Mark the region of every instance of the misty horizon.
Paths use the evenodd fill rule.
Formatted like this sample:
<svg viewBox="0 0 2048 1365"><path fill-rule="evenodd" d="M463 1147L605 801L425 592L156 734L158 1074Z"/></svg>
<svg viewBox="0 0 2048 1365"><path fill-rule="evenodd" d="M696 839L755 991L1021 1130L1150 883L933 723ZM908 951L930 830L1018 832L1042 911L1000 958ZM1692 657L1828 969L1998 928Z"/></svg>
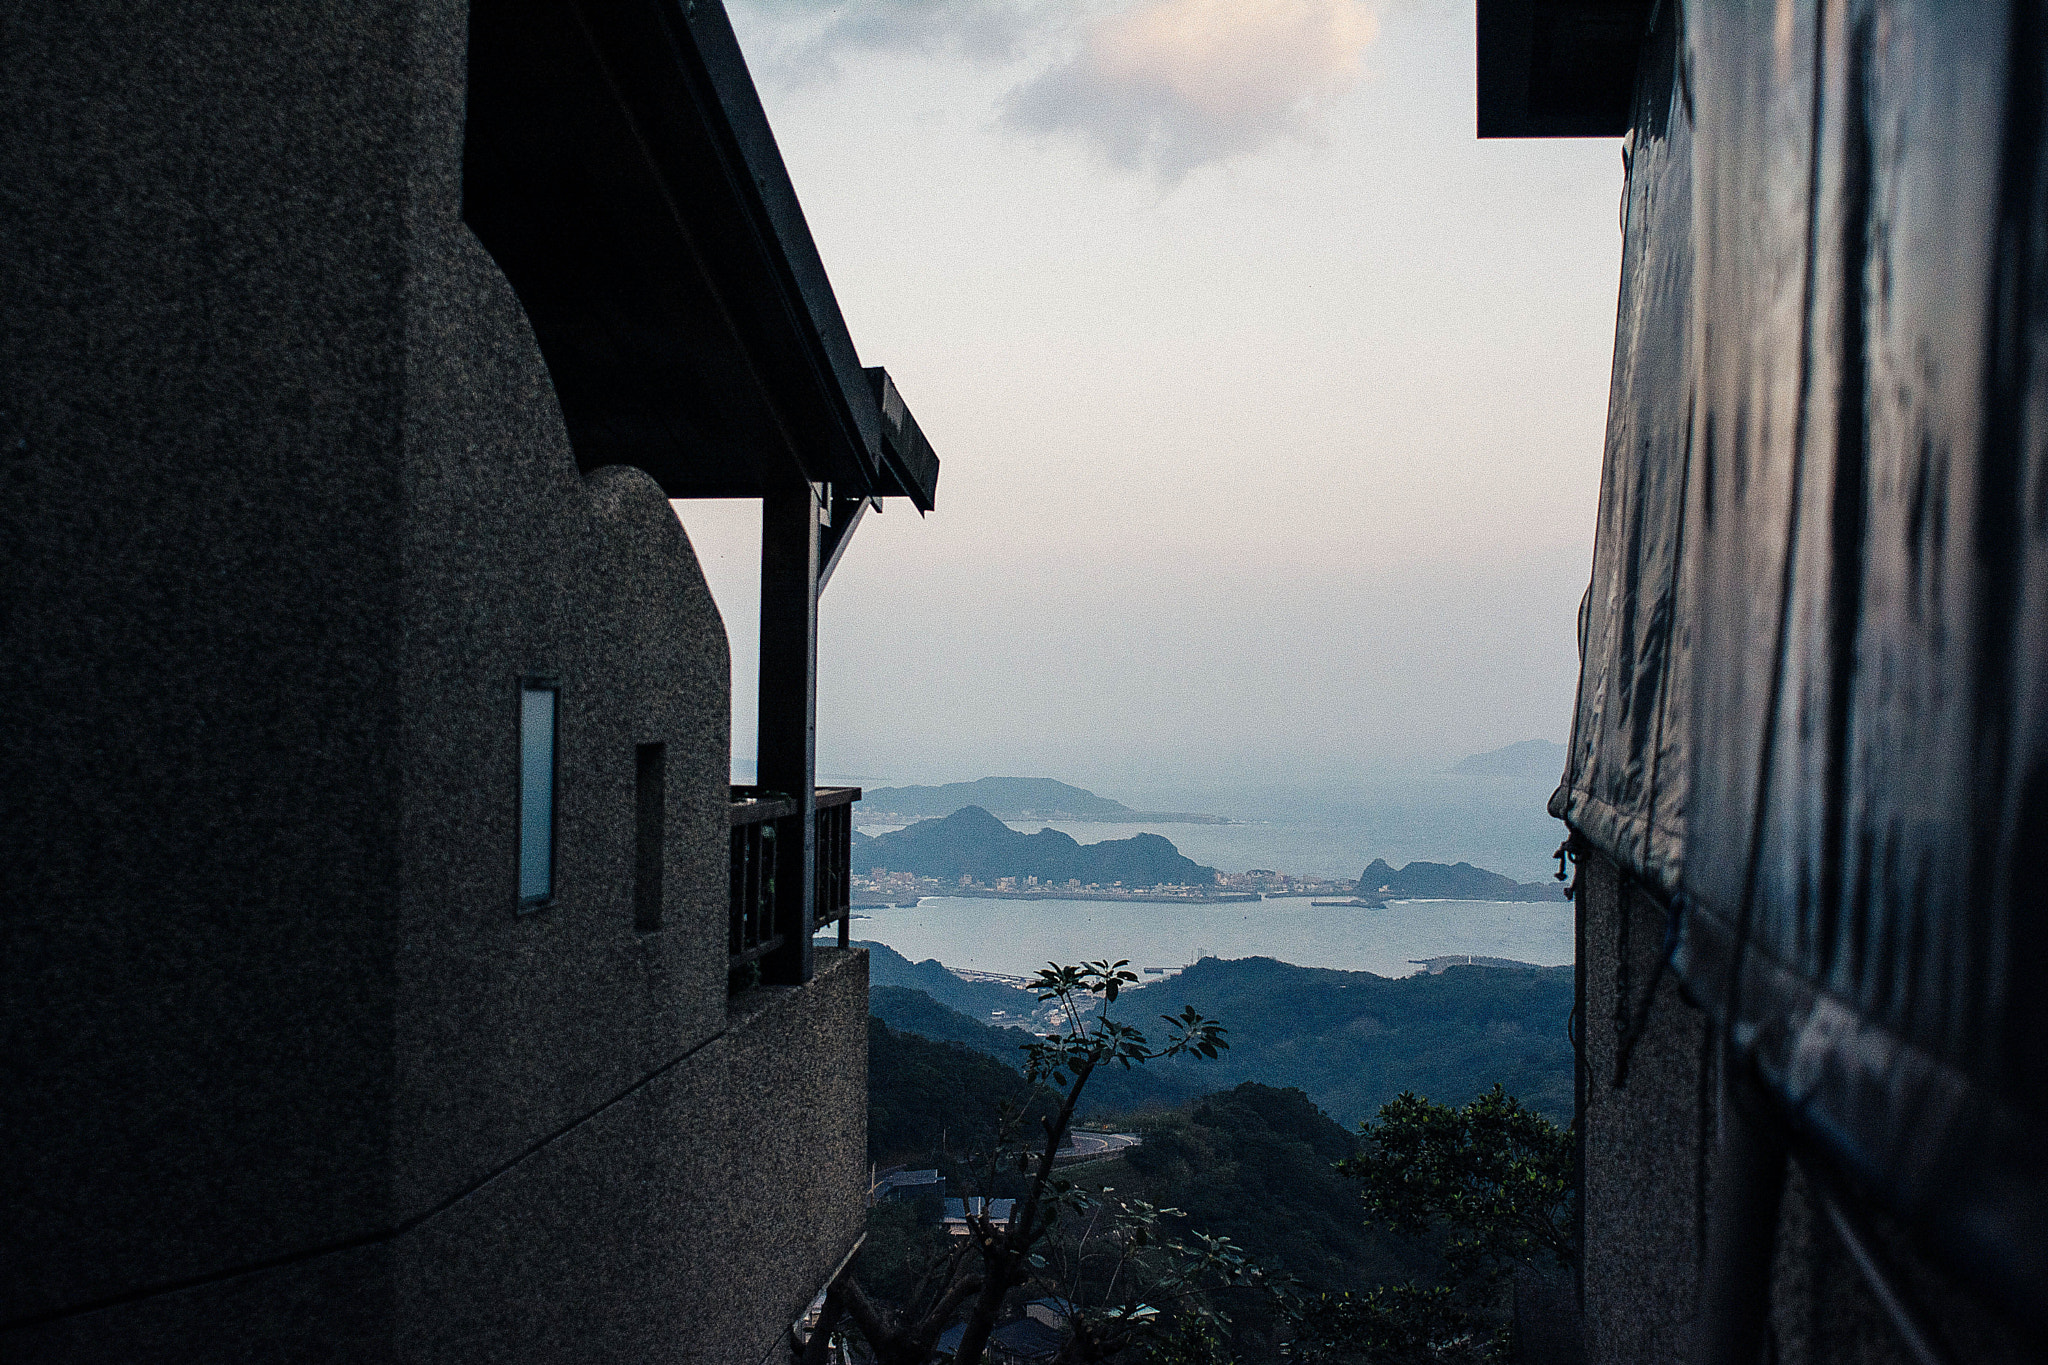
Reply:
<svg viewBox="0 0 2048 1365"><path fill-rule="evenodd" d="M1576 621L1590 562L1619 262L1615 209L1622 169L1614 140L1484 143L1472 139L1471 8L1380 8L1346 0L1268 7L1160 0L1142 6L882 2L850 9L791 0L738 0L732 16L849 324L906 388L945 466L934 514L867 515L819 603L818 768L905 785L1037 773L1161 809L1209 801L1303 807L1362 800L1520 739L1565 739L1578 669ZM729 632L734 665L734 758L753 757L759 504L677 503Z"/></svg>

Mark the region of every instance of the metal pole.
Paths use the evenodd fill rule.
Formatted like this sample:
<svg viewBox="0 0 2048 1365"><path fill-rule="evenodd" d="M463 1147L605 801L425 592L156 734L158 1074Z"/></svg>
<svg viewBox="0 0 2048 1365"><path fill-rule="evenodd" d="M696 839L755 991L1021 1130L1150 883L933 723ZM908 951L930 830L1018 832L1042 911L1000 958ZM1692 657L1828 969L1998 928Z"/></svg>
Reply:
<svg viewBox="0 0 2048 1365"><path fill-rule="evenodd" d="M763 981L772 984L808 983L814 971L813 929L816 861L815 750L816 647L819 553L818 495L809 483L797 483L769 493L763 499L757 764L757 782L761 789L794 796L799 806L786 838L778 839L777 912L785 943L762 962Z"/></svg>

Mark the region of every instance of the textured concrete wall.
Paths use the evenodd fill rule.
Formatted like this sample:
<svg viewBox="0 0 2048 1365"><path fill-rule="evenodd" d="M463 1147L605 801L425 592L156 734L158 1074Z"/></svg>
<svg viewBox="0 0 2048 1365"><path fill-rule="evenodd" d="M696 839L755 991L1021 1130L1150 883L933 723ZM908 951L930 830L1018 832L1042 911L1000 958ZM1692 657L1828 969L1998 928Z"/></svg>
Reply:
<svg viewBox="0 0 2048 1365"><path fill-rule="evenodd" d="M5 1027L10 1074L0 1162L11 1241L24 1253L0 1274L0 1314L8 1319L346 1241L389 1223L401 848L404 488L402 307L408 27L401 8L108 3L8 6L0 39L5 246L0 255L0 410L5 410L6 690Z"/></svg>
<svg viewBox="0 0 2048 1365"><path fill-rule="evenodd" d="M730 1015L724 989L728 663L724 633L682 529L649 478L618 466L580 475L519 301L459 219L466 11L459 0L267 5L88 1L0 18L0 180L8 250L0 253L0 433L8 468L5 672L16 721L0 730L7 793L4 1188L0 1351L13 1359L654 1359L757 1360L856 1235L864 1144L864 958L839 959L811 988L759 995ZM516 913L517 685L533 672L561 679L558 897L541 912ZM636 744L667 749L663 929L634 928Z"/></svg>
<svg viewBox="0 0 2048 1365"><path fill-rule="evenodd" d="M398 1048L410 1061L399 1090L397 1207L409 1217L487 1173L724 1026L730 668L724 630L681 526L651 478L620 465L580 476L540 354L513 290L459 217L466 24L461 3L434 3L416 37L414 161L404 296L404 702L405 819ZM548 909L516 916L518 685L532 673L560 679L557 895ZM635 745L666 744L667 846L663 932L634 932Z"/></svg>
<svg viewBox="0 0 2048 1365"><path fill-rule="evenodd" d="M1681 1365L1689 1361L1707 1214L1715 1193L1718 1081L1709 1020L1685 1001L1669 972L1661 980L1622 1087L1613 1084L1622 1028L1647 993L1665 941L1665 914L1605 860L1590 854L1581 861L1580 899L1586 1047L1585 1180L1585 1340L1588 1365ZM1797 1162L1793 1162L1781 1210L1770 1287L1770 1350L1777 1365L1904 1365L1913 1359ZM2034 1358L1960 1286L1933 1268L1897 1230L1869 1214L1868 1236L1957 1361L2019 1361Z"/></svg>
<svg viewBox="0 0 2048 1365"><path fill-rule="evenodd" d="M1698 1260L1703 1245L1701 1143L1711 1132L1713 1095L1702 1077L1710 1041L1704 1017L1684 1003L1669 973L1658 984L1646 1028L1632 1051L1626 1086L1613 1085L1622 1027L1644 997L1664 946L1664 915L1625 887L1614 865L1590 855L1580 862L1585 1055L1585 1317L1588 1361L1650 1365L1688 1360Z"/></svg>
<svg viewBox="0 0 2048 1365"><path fill-rule="evenodd" d="M726 1031L402 1240L398 1250L405 1336L399 1358L417 1362L582 1361L591 1359L698 1365L754 1365L774 1348L858 1236L864 1215L866 953L824 950L817 977L807 986L762 989L740 999Z"/></svg>
<svg viewBox="0 0 2048 1365"><path fill-rule="evenodd" d="M446 1363L631 1361L639 1365L757 1365L782 1349L785 1333L857 1238L864 1217L866 953L822 949L817 977L806 986L762 988L740 998L720 1033L547 1141L494 1178L389 1239L0 1335L6 1359L47 1365L95 1362L301 1361Z"/></svg>

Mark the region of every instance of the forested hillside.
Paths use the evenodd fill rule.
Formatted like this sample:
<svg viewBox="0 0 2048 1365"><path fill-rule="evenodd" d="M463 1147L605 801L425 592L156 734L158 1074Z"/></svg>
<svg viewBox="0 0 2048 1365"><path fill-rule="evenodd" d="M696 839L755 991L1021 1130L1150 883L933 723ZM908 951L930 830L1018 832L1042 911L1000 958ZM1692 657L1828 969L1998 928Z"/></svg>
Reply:
<svg viewBox="0 0 2048 1365"><path fill-rule="evenodd" d="M869 1018L868 1141L870 1160L884 1164L902 1161L924 1162L948 1152L961 1158L974 1151L986 1151L992 1146L1001 1105L1033 1105L1033 1090L1016 1070L970 1048L892 1029L879 1018Z"/></svg>
<svg viewBox="0 0 2048 1365"><path fill-rule="evenodd" d="M987 1020L995 1010L1018 1017L1020 1024L1037 1005L1035 993L998 982L964 980L932 958L914 963L886 945L861 940L853 945L869 951L869 980L871 990L880 987L901 987L922 992L943 1005L979 1020Z"/></svg>
<svg viewBox="0 0 2048 1365"><path fill-rule="evenodd" d="M1449 864L1414 861L1397 870L1383 859L1375 859L1362 873L1357 884L1357 895L1380 899L1438 899L1539 902L1563 900L1563 886L1555 881L1518 884L1508 877L1464 862Z"/></svg>
<svg viewBox="0 0 2048 1365"><path fill-rule="evenodd" d="M1572 968L1452 967L1440 974L1391 979L1364 973L1305 968L1257 957L1235 961L1203 960L1173 979L1130 992L1119 1005L1125 1017L1153 1017L1189 1005L1229 1026L1231 1048L1212 1064L1169 1063L1153 1068L1163 1076L1199 1076L1204 1088L1221 1088L1248 1080L1274 1086L1299 1086L1319 1106L1348 1128L1406 1089L1445 1103L1462 1104L1499 1082L1527 1105L1564 1124L1572 1117L1573 1053L1565 1029L1572 1002Z"/></svg>
<svg viewBox="0 0 2048 1365"><path fill-rule="evenodd" d="M1564 1030L1572 999L1572 968L1453 967L1439 974L1390 979L1364 973L1304 968L1257 957L1231 961L1205 959L1177 977L1127 993L1116 1014L1143 1026L1188 1004L1227 1024L1231 1046L1217 1062L1160 1064L1146 1069L1141 1080L1106 1083L1102 1103L1125 1108L1173 1102L1247 1081L1298 1088L1346 1126L1370 1115L1404 1089L1459 1105L1499 1082L1529 1106L1562 1123L1571 1119L1573 1055ZM992 1008L1013 1012L1033 1005L1030 994L999 984L965 982L934 962L913 964L879 945L871 948L871 1009L900 1026L933 1033L1008 1059L1015 1042L983 1024ZM877 1006L875 991L891 984L915 989L974 1018L913 1014L915 1003L892 998Z"/></svg>
<svg viewBox="0 0 2048 1365"><path fill-rule="evenodd" d="M1392 980L1368 974L1301 968L1267 959L1205 960L1170 981L1123 992L1112 1014L1145 1029L1186 1005L1226 1023L1230 1047L1212 1062L1163 1062L1100 1072L1090 1080L1084 1112L1144 1141L1120 1156L1069 1168L1079 1185L1183 1212L1171 1221L1181 1230L1225 1237L1309 1291L1358 1291L1382 1284L1442 1282L1446 1272L1431 1250L1366 1226L1356 1187L1332 1168L1355 1150L1354 1126L1404 1090L1457 1106L1500 1083L1531 1106L1566 1122L1571 1114L1572 1053L1563 1031L1571 997L1571 969L1456 967L1442 973ZM1022 1114L1026 1133L1055 1097L1030 1087L1018 1072L1023 1029L991 1027L894 980L917 979L978 1005L996 990L1007 1012L1021 991L962 981L934 963L911 964L884 949L875 954L869 1039L870 1151L876 1162L939 1166L953 1194L983 1192L988 1153L1004 1106ZM884 1294L907 1293L919 1258L944 1245L935 1201L875 1209L862 1271ZM1280 1322L1273 1299L1255 1290L1225 1290L1216 1301L1234 1320L1226 1335L1238 1359L1274 1359ZM988 1193L1020 1194L1022 1177L1005 1162Z"/></svg>
<svg viewBox="0 0 2048 1365"><path fill-rule="evenodd" d="M883 986L870 988L870 1013L892 1028L942 1042L958 1044L1021 1071L1024 1060L1017 1048L1031 1036L1020 1028L991 1027L945 1007L920 990ZM1107 1110L1129 1112L1174 1106L1211 1088L1202 1072L1169 1072L1156 1068L1126 1070L1119 1068L1099 1073L1085 1093L1078 1112L1085 1117ZM1131 1020L1142 1029L1156 1021L1124 1011L1118 1015Z"/></svg>
<svg viewBox="0 0 2048 1365"><path fill-rule="evenodd" d="M1148 1118L1136 1125L1145 1141L1122 1159L1136 1180L1122 1183L1156 1204L1184 1209L1191 1226L1261 1249L1262 1258L1316 1289L1339 1289L1422 1271L1425 1259L1399 1242L1366 1229L1355 1184L1335 1172L1332 1164L1355 1153L1357 1140L1295 1088L1277 1088L1249 1082L1199 1099L1183 1110Z"/></svg>

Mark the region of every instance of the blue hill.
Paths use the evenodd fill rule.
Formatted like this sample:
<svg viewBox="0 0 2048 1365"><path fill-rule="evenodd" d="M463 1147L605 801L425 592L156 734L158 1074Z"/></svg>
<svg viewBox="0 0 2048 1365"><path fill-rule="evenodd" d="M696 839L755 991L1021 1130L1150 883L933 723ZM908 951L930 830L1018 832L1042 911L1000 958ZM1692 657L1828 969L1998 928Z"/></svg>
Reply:
<svg viewBox="0 0 2048 1365"><path fill-rule="evenodd" d="M1149 833L1084 845L1063 832L1047 829L1028 835L1016 831L979 806L968 806L940 819L925 821L855 844L854 872L866 872L876 867L944 880L967 876L981 882L1032 877L1057 885L1074 879L1085 885L1113 885L1141 888L1163 885L1208 885L1216 882L1216 870L1187 858L1165 837Z"/></svg>

